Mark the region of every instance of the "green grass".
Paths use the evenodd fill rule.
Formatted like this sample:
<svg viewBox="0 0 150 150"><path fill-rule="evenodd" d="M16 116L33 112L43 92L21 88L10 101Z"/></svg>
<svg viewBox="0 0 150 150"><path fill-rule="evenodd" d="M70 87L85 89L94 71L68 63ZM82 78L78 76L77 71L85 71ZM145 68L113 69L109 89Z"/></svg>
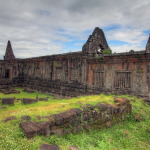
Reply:
<svg viewBox="0 0 150 150"><path fill-rule="evenodd" d="M14 106L9 106L5 109L0 109L0 150L37 150L42 143L56 144L63 150L67 150L70 145L74 145L78 147L82 150L142 150L150 150L150 134L146 131L149 127L150 123L150 107L142 102L142 100L137 98L133 96L125 95L119 97L125 97L129 99L133 99L136 101L131 101L133 106L133 116L138 113L143 117L143 121L139 122L135 121L132 117L126 120L109 128L102 129L98 130L92 130L88 132L82 132L76 135L70 134L64 137L56 136L45 137L43 136L37 136L32 139L27 139L19 127L19 123L21 122L21 116L26 115L30 115L32 118L32 120L36 120L36 116L40 115L41 116L62 112L70 108L79 108L83 103L83 105L87 103L90 104L95 105L99 102L104 102L114 104L113 100L115 95L95 95L85 96L68 99L57 99L52 96L36 92L29 94L21 91L22 89L16 89L20 90L22 94L15 94L5 95L0 92L0 98L6 97L27 98L34 98L38 95L40 98L49 97L49 100L46 102L40 102L28 105L24 105L17 99ZM5 123L1 120L11 116L16 116L17 120L10 121Z"/></svg>

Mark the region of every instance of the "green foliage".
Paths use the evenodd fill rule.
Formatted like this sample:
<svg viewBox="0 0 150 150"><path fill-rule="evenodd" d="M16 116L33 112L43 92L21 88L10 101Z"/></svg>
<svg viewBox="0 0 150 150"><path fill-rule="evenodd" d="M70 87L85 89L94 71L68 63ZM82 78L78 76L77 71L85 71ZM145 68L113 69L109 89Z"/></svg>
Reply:
<svg viewBox="0 0 150 150"><path fill-rule="evenodd" d="M102 54L112 54L112 51L109 49L104 49L102 52Z"/></svg>
<svg viewBox="0 0 150 150"><path fill-rule="evenodd" d="M49 96L49 100L46 102L40 102L33 104L27 105L23 105L19 100L15 101L15 106L9 106L5 109L0 109L0 150L37 150L42 143L52 144L56 144L63 150L68 150L69 145L74 145L78 147L82 150L112 150L116 149L123 150L146 150L150 149L150 145L149 143L150 139L149 134L146 130L149 128L150 120L150 111L149 106L140 99L134 96L126 95L118 96L121 97L125 97L131 100L133 107L133 115L138 113L143 117L143 121L137 122L131 117L120 123L116 125L114 125L110 128L106 128L97 130L92 130L88 132L81 132L75 135L69 133L66 137L54 136L47 137L41 136L37 136L32 139L27 139L23 134L23 133L19 127L19 123L21 122L21 116L26 115L30 115L32 118L32 120L36 120L35 116L40 115L40 116L54 114L52 113L57 113L62 112L70 108L76 107L77 108L86 103L90 104L95 105L99 102L104 102L114 104L113 100L116 95L95 95L85 96L68 99L57 99L52 96L44 94L38 92L29 94L21 91L23 90L18 88L21 92L21 94L16 94L4 95L0 92L0 97L10 97L23 98L27 97L34 98L38 95L41 98ZM17 117L17 120L13 120L5 123L1 121L5 118L14 115Z"/></svg>

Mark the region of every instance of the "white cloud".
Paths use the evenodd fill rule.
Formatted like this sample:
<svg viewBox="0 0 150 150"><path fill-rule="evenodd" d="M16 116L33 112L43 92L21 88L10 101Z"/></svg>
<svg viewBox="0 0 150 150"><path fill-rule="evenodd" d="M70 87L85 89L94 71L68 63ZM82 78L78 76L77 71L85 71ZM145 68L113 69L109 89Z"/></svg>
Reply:
<svg viewBox="0 0 150 150"><path fill-rule="evenodd" d="M117 30L107 31L105 33L109 40L115 39L116 40L120 40L129 43L120 47L113 46L112 49L118 49L119 52L123 49L131 49L132 46L134 50L143 48L141 42L149 37L142 32L145 30L150 30L150 21L149 17L150 11L149 7L150 5L150 0L104 0L85 0L87 1L79 0L62 0L64 1L56 0L25 0L0 0L1 5L0 6L0 57L4 56L7 40L11 40L12 41L15 54L18 57L24 57L45 55L49 55L55 53L66 52L66 49L70 49L70 47L66 47L66 45L58 44L65 42L72 41L74 37L80 40L85 40L89 37L87 30L92 32L92 31L97 25L101 28L115 24L116 24L122 27Z"/></svg>

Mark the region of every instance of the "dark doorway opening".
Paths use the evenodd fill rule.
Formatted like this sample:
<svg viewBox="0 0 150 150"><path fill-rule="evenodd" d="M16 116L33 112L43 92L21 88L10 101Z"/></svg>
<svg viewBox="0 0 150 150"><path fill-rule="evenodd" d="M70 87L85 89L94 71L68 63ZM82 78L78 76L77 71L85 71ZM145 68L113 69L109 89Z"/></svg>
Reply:
<svg viewBox="0 0 150 150"><path fill-rule="evenodd" d="M10 69L6 69L5 72L5 78L10 78Z"/></svg>

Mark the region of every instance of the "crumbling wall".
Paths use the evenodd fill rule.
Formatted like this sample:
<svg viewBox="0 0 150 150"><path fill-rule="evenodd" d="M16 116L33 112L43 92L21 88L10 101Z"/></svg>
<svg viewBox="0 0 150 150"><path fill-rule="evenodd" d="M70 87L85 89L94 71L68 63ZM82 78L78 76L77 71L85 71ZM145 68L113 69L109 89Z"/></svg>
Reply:
<svg viewBox="0 0 150 150"><path fill-rule="evenodd" d="M139 96L148 96L149 94L149 83L150 85L149 76L149 70L148 68L150 64L150 54L146 53L144 54L140 54L132 53L134 54L124 53L124 55L118 55L104 56L103 58L99 58L91 60L88 61L89 66L88 79L89 79L88 86L93 88L93 90L91 91L98 90L98 86L99 86L99 90L103 89L103 91L109 91L113 93L114 92L122 94L133 94Z"/></svg>
<svg viewBox="0 0 150 150"><path fill-rule="evenodd" d="M77 54L71 55L56 55L55 57L51 56L42 57L30 59L9 61L0 61L0 78L1 88L6 86L13 85L19 85L30 88L35 89L42 92L49 93L53 93L70 96L74 96L88 94L101 93L105 92L107 93L111 93L130 94L142 96L149 96L150 84L149 75L150 57L150 53L123 53L125 54L110 55L95 57L84 56ZM7 77L7 70L10 73Z"/></svg>
<svg viewBox="0 0 150 150"><path fill-rule="evenodd" d="M21 127L25 135L29 138L31 138L37 135L42 135L49 136L54 134L63 135L70 133L77 133L84 130L95 129L97 129L105 127L112 127L110 126L117 123L120 121L122 121L131 114L132 110L132 106L129 102L128 100L124 100L119 102L115 105L112 105L104 103L99 103L95 106L88 104L80 110L81 109L73 108L71 109L61 113L52 115L50 116L44 116L39 118L39 119L43 119L44 118L48 120L44 122L40 122L30 121L20 123L20 127Z"/></svg>

